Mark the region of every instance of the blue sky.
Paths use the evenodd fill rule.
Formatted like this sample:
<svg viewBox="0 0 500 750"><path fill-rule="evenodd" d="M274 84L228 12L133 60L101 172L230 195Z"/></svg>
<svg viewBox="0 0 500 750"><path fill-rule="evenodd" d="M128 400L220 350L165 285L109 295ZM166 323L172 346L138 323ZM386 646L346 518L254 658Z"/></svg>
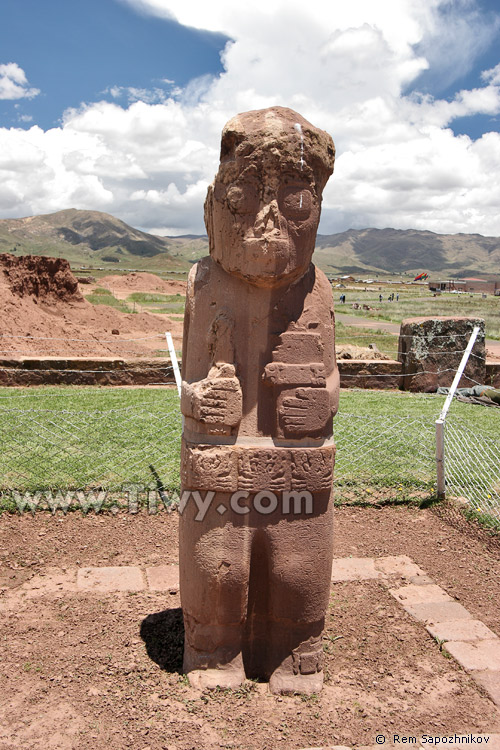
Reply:
<svg viewBox="0 0 500 750"><path fill-rule="evenodd" d="M112 0L2 0L0 35L0 54L4 63L14 61L24 70L32 86L40 89L40 94L31 99L2 101L0 105L1 126L29 125L19 120L21 116L32 116L35 123L46 129L60 125L62 114L68 107L77 107L82 103L114 98L107 92L113 87L131 87L144 90L158 89L168 95L174 86L164 81L174 81L177 86L185 86L191 79L205 74L222 72L220 53L227 40L227 36L187 28L175 22L137 12L131 6Z"/></svg>
<svg viewBox="0 0 500 750"><path fill-rule="evenodd" d="M217 166L220 129L235 112L277 104L290 106L333 135L337 148L336 172L325 191L321 232L331 232L368 226L428 229L439 232L475 232L500 235L500 9L494 0L353 0L349 3L291 0L255 0L251 8L226 0L210 3L189 0L2 0L0 22L0 218L46 213L70 207L108 211L136 226L164 234L203 233L203 199Z"/></svg>

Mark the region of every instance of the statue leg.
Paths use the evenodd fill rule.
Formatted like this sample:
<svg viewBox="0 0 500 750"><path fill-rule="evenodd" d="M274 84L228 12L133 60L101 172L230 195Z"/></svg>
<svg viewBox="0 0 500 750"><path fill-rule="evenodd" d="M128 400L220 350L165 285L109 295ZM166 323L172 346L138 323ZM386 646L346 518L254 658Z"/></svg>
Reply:
<svg viewBox="0 0 500 750"><path fill-rule="evenodd" d="M269 629L271 644L269 655L270 688L272 693L292 693L296 692L310 694L320 690L323 683L323 659L322 636L325 614L329 603L333 546L333 504L329 497L330 492L314 493L312 515L290 515L268 529L271 551Z"/></svg>
<svg viewBox="0 0 500 750"><path fill-rule="evenodd" d="M250 532L239 517L229 509L222 515L216 511L222 503L227 507L228 496L217 492L203 520L195 520L198 510L193 501L188 502L180 518L180 568L181 600L185 625L184 672L188 674L191 684L200 688L237 687L245 680L242 655L242 635L247 608L250 550Z"/></svg>

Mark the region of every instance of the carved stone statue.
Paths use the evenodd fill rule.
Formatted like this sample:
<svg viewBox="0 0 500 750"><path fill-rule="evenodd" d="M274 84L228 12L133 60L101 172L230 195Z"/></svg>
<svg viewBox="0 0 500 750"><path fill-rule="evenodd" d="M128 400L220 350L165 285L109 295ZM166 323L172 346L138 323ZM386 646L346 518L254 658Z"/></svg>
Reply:
<svg viewBox="0 0 500 750"><path fill-rule="evenodd" d="M324 274L311 263L319 220L323 189L334 168L334 147L331 137L288 108L277 107L238 115L226 124L222 136L220 168L205 200L205 218L211 254L195 265L189 275L182 360L183 380L181 403L184 422L181 467L182 490L203 501L203 511L189 498L180 516L180 578L185 627L184 669L193 684L203 687L236 687L247 677L269 680L272 693L314 692L322 687L322 635L330 585L333 529L331 492L335 449L332 437L332 419L337 410L339 381L334 349L334 317L331 287Z"/></svg>

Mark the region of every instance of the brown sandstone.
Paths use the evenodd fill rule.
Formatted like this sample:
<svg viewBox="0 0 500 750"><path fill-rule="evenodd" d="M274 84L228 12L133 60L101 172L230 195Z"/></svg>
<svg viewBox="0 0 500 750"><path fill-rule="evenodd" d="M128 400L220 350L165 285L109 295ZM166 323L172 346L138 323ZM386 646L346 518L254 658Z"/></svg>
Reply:
<svg viewBox="0 0 500 750"><path fill-rule="evenodd" d="M465 317L436 317L430 318L423 317L402 320L400 332L398 359L402 362L403 378L403 389L418 392L435 392L439 386L449 387L453 380L475 325L479 326L480 330L459 385L461 387L468 387L485 383L485 343L484 320Z"/></svg>
<svg viewBox="0 0 500 750"><path fill-rule="evenodd" d="M333 170L334 148L330 137L287 108L276 107L235 116L223 130L219 171L207 194L205 217L211 254L191 270L187 291L183 352L183 384L181 406L185 421L182 451L182 490L215 493L202 520L192 499L187 502L180 519L180 580L186 635L183 667L194 685L236 687L248 676L269 680L272 692L315 692L323 685L321 637L328 598L332 555L332 485L334 454L332 419L337 409L339 382L334 350L334 318L331 288L323 273L311 263L320 213L322 189ZM311 492L311 504L287 498L287 492Z"/></svg>

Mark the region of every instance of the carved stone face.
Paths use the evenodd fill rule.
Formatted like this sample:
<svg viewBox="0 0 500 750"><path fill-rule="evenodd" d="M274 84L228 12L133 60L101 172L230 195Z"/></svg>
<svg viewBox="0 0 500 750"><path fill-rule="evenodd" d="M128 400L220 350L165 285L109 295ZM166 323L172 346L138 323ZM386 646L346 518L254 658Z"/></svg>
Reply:
<svg viewBox="0 0 500 750"><path fill-rule="evenodd" d="M308 162L308 150L301 126L293 120L299 116L292 112L293 117L278 120L279 130L275 127L271 135L263 133L259 140L259 132L236 134L236 145L221 165L214 183L209 189L206 206L206 219L212 257L228 272L259 286L277 286L300 277L308 268L313 253L320 214L322 185L317 185L312 167ZM241 127L241 119L235 118L235 123Z"/></svg>

